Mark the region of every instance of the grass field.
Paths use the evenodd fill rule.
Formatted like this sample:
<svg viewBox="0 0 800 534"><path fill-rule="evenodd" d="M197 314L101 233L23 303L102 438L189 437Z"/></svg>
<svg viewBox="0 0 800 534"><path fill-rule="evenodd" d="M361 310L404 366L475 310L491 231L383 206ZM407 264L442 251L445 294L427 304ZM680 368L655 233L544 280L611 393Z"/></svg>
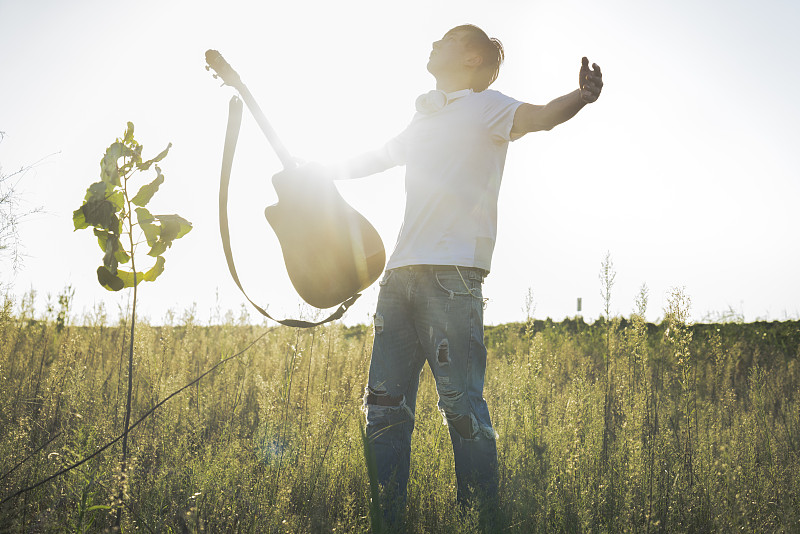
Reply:
<svg viewBox="0 0 800 534"><path fill-rule="evenodd" d="M252 326L247 316L217 315L210 326L191 309L173 314L167 326L137 325L134 353L132 424L169 396L226 358L216 369L160 406L130 431L128 470L122 472L118 442L72 470L16 496L12 496L93 453L121 434L125 409L129 324L110 324L102 307L83 317L69 317L70 292L65 291L44 316L34 314L32 294L14 302L7 298L0 314L0 500L0 532L109 532L121 505L123 532L367 532L371 531L369 482L361 438L361 402L371 346L372 328L332 325L306 330ZM489 353L486 394L498 438L504 532L800 532L800 326L799 322L687 324L688 301L676 291L660 325L647 324L639 314L598 320L534 321L486 328L485 337ZM412 456L407 532L475 532L475 515L455 513L455 479L448 433L436 408L436 392L430 370L423 370Z"/></svg>

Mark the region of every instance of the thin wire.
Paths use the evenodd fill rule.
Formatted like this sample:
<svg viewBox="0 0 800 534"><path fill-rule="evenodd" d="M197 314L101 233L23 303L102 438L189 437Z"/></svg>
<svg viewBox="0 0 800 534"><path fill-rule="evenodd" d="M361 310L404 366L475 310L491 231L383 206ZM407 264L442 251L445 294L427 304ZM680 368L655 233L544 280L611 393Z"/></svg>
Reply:
<svg viewBox="0 0 800 534"><path fill-rule="evenodd" d="M482 301L484 309L489 299L484 297L480 294L475 294L473 289L470 288L466 282L458 266L455 266L456 270L458 273L468 293L473 297Z"/></svg>
<svg viewBox="0 0 800 534"><path fill-rule="evenodd" d="M42 450L60 436L64 432L59 432L54 435L47 441L19 462L7 472L0 476L0 481L6 478L25 462L32 457Z"/></svg>

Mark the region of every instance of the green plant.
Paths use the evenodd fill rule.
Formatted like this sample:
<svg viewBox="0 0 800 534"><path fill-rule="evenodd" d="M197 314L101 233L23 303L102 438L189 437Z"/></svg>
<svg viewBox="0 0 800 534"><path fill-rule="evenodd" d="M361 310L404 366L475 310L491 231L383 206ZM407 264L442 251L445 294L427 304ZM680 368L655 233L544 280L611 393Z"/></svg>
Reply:
<svg viewBox="0 0 800 534"><path fill-rule="evenodd" d="M97 268L98 282L108 290L117 291L127 287L133 287L130 341L128 364L128 387L122 449L122 472L125 477L128 449L128 434L131 410L131 398L133 386L133 350L135 338L137 288L140 281L155 281L164 270L165 260L163 255L175 240L187 234L192 228L191 223L177 214L163 215L153 215L145 208L164 181L164 176L157 164L167 156L171 143L154 158L146 161L142 159L142 145L134 139L134 123L128 122L124 135L109 146L100 162L100 181L89 186L82 206L72 214L75 230L93 227L100 247L104 253L102 265ZM146 254L155 258L155 264L148 270L140 273L136 269L136 249L142 233L150 249ZM135 195L131 196L130 182L137 172L147 172L152 166L156 172L156 179L140 187ZM131 271L120 269L118 265L131 263ZM121 505L118 509L117 522L119 526L122 510Z"/></svg>
<svg viewBox="0 0 800 534"><path fill-rule="evenodd" d="M89 186L83 204L73 215L75 230L84 229L92 226L99 245L104 254L103 263L97 270L98 282L107 289L115 292L129 286L135 288L139 281L154 281L164 270L165 261L163 254L173 241L183 236L192 229L191 223L178 215L152 215L145 207L164 181L164 177L157 163L167 156L172 143L153 159L142 161L142 146L134 138L134 126L129 122L123 138L110 145L101 161L100 181ZM156 258L155 264L146 272L135 271L136 226L141 230L150 249L147 255ZM142 186L134 196L130 197L129 180L138 172L148 171L152 165L158 175L153 181ZM131 271L120 270L117 266L131 261ZM122 238L128 238L124 244Z"/></svg>

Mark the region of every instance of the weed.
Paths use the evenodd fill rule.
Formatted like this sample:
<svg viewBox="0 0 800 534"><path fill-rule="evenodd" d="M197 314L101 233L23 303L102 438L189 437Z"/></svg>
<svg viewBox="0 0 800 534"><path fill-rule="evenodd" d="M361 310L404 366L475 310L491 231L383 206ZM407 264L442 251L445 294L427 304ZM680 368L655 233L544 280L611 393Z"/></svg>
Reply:
<svg viewBox="0 0 800 534"><path fill-rule="evenodd" d="M486 394L497 432L504 532L621 532L796 531L800 520L800 323L692 324L687 315L689 302L682 290L675 292L661 325L645 323L647 290L643 287L631 317L594 322L536 320L485 328L489 353ZM122 531L169 532L377 532L381 527L365 454L360 407L372 334L370 328L332 324L305 331L249 325L232 314L220 324L202 325L192 309L174 314L172 324L157 326L138 322L129 440L129 465L123 479L117 443L72 470L0 505L0 531L55 531L102 532L113 527L121 489L125 491ZM129 339L130 319L109 325L102 306L58 325L58 310L37 317L27 296L15 302L7 299L0 314L0 501L78 462L122 434L125 422L117 414L126 397L118 394L118 383L127 376L119 355ZM437 411L434 379L426 370L420 380L406 523L412 532L471 532L478 528L474 516L455 513L455 479L448 435ZM612 348L613 385L606 378L608 346ZM191 381L226 361L199 381Z"/></svg>

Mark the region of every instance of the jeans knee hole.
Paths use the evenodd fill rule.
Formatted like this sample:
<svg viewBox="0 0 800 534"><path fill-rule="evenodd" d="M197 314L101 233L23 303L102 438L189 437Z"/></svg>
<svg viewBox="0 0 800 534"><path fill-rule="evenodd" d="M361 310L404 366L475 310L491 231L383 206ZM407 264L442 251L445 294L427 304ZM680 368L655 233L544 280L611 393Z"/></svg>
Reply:
<svg viewBox="0 0 800 534"><path fill-rule="evenodd" d="M439 365L445 365L450 363L449 348L449 342L445 337L439 344L437 348L437 361Z"/></svg>
<svg viewBox="0 0 800 534"><path fill-rule="evenodd" d="M458 414L460 415L448 415L447 417L449 425L464 439L473 439L474 427L472 421L472 417L469 415Z"/></svg>

